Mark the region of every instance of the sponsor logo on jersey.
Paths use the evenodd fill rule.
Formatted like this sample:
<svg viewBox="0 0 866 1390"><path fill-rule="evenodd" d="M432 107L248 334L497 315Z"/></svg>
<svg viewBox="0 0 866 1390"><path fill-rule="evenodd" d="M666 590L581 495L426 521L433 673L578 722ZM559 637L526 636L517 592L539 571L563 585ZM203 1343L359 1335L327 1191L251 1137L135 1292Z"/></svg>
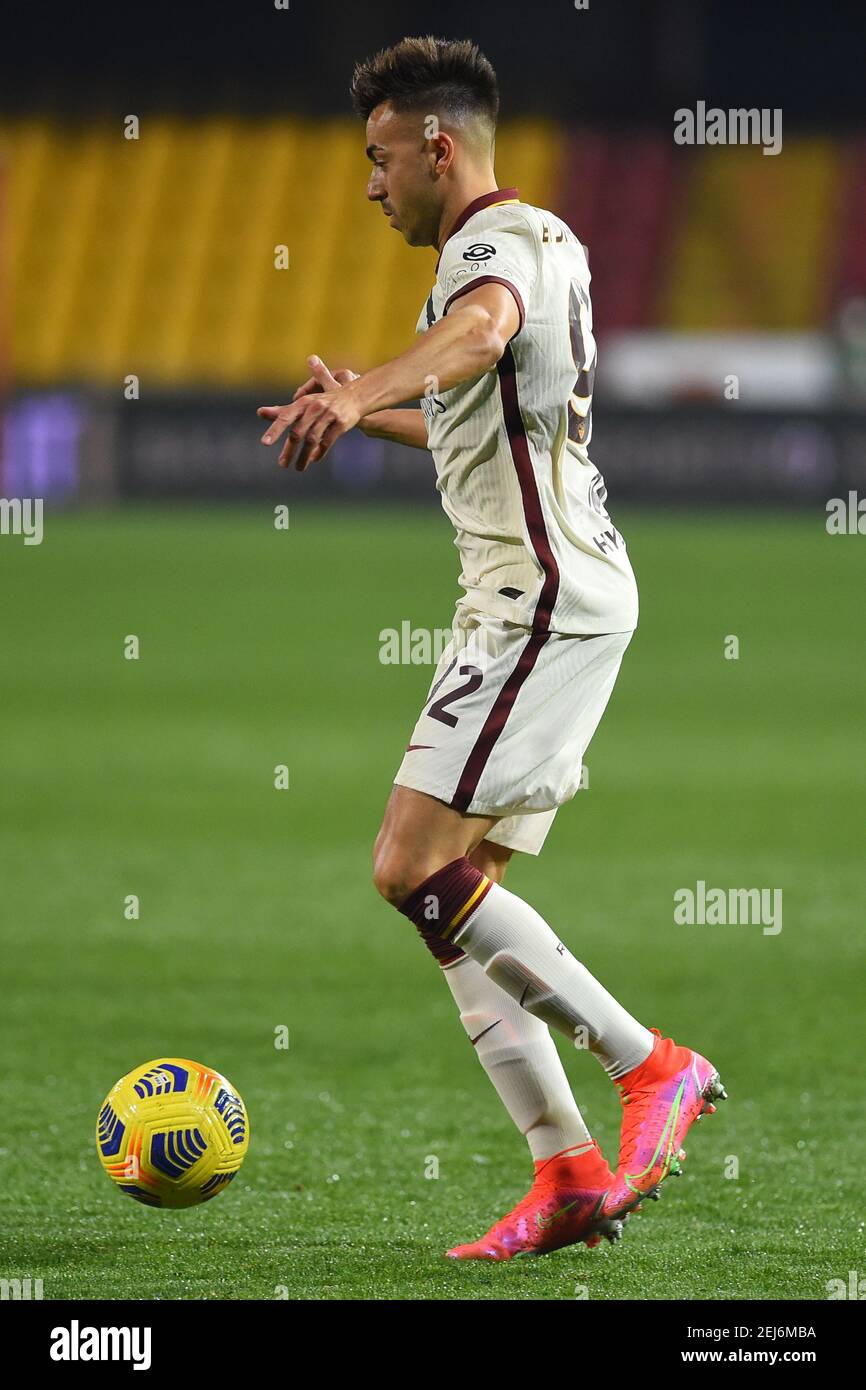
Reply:
<svg viewBox="0 0 866 1390"><path fill-rule="evenodd" d="M490 259L496 255L496 248L488 244L480 243L476 243L463 253L463 259L467 261L485 261Z"/></svg>

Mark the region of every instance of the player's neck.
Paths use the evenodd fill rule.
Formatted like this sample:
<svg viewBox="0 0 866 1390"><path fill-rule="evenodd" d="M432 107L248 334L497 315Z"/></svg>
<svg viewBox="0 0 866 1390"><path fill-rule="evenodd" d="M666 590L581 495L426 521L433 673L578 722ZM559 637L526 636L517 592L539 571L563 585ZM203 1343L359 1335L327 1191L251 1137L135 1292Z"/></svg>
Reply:
<svg viewBox="0 0 866 1390"><path fill-rule="evenodd" d="M473 171L454 183L450 189L443 205L436 245L436 249L441 252L443 246L455 224L468 207L477 199L496 190L498 186L492 165L483 170Z"/></svg>

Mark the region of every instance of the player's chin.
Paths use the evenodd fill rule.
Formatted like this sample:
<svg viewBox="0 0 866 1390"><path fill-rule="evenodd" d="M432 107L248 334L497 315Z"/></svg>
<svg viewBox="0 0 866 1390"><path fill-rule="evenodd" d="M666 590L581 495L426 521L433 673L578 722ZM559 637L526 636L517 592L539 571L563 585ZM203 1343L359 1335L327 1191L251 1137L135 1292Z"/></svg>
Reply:
<svg viewBox="0 0 866 1390"><path fill-rule="evenodd" d="M409 246L421 246L425 245L423 237L419 234L418 229L411 226L401 224L396 218L396 214L393 214L389 220L392 229L399 232Z"/></svg>

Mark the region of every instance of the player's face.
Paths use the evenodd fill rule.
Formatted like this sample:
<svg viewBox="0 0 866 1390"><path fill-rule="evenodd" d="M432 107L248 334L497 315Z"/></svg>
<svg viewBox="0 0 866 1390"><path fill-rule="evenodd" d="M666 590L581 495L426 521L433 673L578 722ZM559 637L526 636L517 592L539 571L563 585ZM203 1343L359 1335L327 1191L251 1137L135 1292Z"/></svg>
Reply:
<svg viewBox="0 0 866 1390"><path fill-rule="evenodd" d="M367 153L373 165L367 187L367 198L380 204L392 227L400 232L411 246L428 246L436 244L441 219L440 182L434 176L436 156L424 134L424 117L413 113L397 114L386 101L375 108L367 121Z"/></svg>

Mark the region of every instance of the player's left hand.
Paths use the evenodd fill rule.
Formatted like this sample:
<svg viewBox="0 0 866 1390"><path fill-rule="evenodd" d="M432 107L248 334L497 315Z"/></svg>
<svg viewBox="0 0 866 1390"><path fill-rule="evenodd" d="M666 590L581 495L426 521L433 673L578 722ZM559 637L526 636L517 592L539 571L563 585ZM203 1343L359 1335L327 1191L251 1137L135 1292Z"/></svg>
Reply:
<svg viewBox="0 0 866 1390"><path fill-rule="evenodd" d="M318 462L341 436L356 425L363 416L348 383L331 390L324 390L302 396L290 405L260 407L256 414L271 421L262 439L262 444L271 445L287 433L279 458L280 467L289 467L292 463L297 471L303 471L312 463Z"/></svg>

